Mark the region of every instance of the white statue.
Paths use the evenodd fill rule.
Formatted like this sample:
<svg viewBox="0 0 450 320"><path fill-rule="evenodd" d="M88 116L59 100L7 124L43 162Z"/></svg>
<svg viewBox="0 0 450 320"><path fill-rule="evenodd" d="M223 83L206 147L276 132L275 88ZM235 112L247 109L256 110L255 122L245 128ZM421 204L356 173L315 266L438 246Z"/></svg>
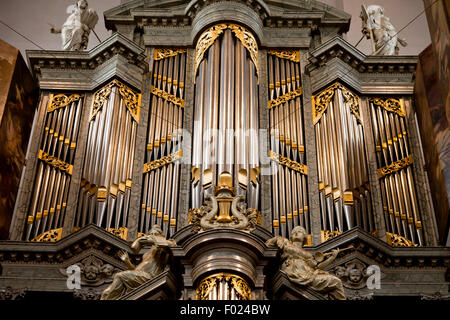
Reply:
<svg viewBox="0 0 450 320"><path fill-rule="evenodd" d="M88 45L90 31L93 30L99 19L97 13L92 9L88 9L88 4L86 0L80 0L75 4L68 7L66 11L69 15L62 27L62 29L56 29L51 25L50 33L61 33L62 41L62 50L77 51L85 50Z"/></svg>
<svg viewBox="0 0 450 320"><path fill-rule="evenodd" d="M361 18L362 20L362 31L372 43L372 55L376 55L380 56L387 55L398 55L399 49L399 44L406 46L407 44L405 40L398 38L397 33L389 18L384 15L384 8L378 5L371 5L366 8L363 4L362 6Z"/></svg>

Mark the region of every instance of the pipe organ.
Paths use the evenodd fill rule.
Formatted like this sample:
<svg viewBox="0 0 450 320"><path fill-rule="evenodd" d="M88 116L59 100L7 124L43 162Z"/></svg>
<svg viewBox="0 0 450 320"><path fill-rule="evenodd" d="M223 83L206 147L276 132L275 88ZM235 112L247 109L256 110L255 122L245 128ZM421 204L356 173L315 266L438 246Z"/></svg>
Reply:
<svg viewBox="0 0 450 320"><path fill-rule="evenodd" d="M32 196L24 239L31 240L48 231L57 229L59 234L63 225L67 202L67 198L73 169L74 158L83 102L83 95L75 94L50 94L44 121L45 127L40 144L37 169Z"/></svg>
<svg viewBox="0 0 450 320"><path fill-rule="evenodd" d="M214 185L219 185L225 180L228 188L239 195L246 196L248 207L257 209L259 205L259 194L260 184L259 179L258 110L258 50L256 41L252 34L243 27L232 24L220 24L207 29L200 37L197 43L195 54L195 67L196 81L193 133L192 166L192 183L191 206L198 209L203 203L203 194L212 195Z"/></svg>
<svg viewBox="0 0 450 320"><path fill-rule="evenodd" d="M338 82L313 97L313 121L315 129L318 165L319 194L321 214L321 225L323 232L338 234L355 226L359 226L368 232L373 232L375 227L371 204L367 162L365 151L363 123L360 112L360 98Z"/></svg>
<svg viewBox="0 0 450 320"><path fill-rule="evenodd" d="M157 48L154 53L153 78L151 89L151 101L148 124L147 143L143 176L142 204L139 219L139 225L138 232L145 233L155 224L159 224L165 234L171 234L175 232L178 203L178 189L180 170L180 161L176 161L182 157L182 129L184 98L184 88L186 64L186 49L161 49Z"/></svg>
<svg viewBox="0 0 450 320"><path fill-rule="evenodd" d="M134 155L137 127L139 120L141 95L117 80L113 80L94 94L89 117L89 125L85 158L78 201L78 206L75 218L75 227L81 227L93 223L111 231L120 230L124 234L127 226L128 208L130 200L132 180L132 166Z"/></svg>
<svg viewBox="0 0 450 320"><path fill-rule="evenodd" d="M293 228L297 226L302 226L310 233L310 221L307 194L307 168L305 164L305 157L303 111L301 100L302 91L300 69L300 52L293 50L268 50L269 107L270 127L270 153L272 173L271 177L272 185L273 230L276 235L288 236Z"/></svg>
<svg viewBox="0 0 450 320"><path fill-rule="evenodd" d="M233 274L223 273L211 275L205 278L198 284L196 292L196 300L251 300L251 289L247 282L241 277Z"/></svg>
<svg viewBox="0 0 450 320"><path fill-rule="evenodd" d="M381 188L384 214L388 238L393 235L399 235L407 239L416 244L424 245L422 225L417 199L414 180L411 166L413 162L412 155L409 150L405 117L404 99L388 98L370 98L369 101L372 119L378 167L378 176Z"/></svg>

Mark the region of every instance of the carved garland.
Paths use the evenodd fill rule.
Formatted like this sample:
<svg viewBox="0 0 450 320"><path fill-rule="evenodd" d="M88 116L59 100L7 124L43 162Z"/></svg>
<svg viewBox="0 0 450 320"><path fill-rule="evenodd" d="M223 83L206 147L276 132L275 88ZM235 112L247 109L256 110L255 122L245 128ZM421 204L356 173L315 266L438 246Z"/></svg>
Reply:
<svg viewBox="0 0 450 320"><path fill-rule="evenodd" d="M144 164L143 173L146 173L164 166L173 162L181 158L182 156L182 151L180 148L180 150L169 155L163 157L159 159Z"/></svg>
<svg viewBox="0 0 450 320"><path fill-rule="evenodd" d="M40 150L38 156L39 159L56 168L72 176L73 166L55 157L48 154L42 150Z"/></svg>
<svg viewBox="0 0 450 320"><path fill-rule="evenodd" d="M185 101L184 100L166 92L157 88L153 86L151 86L151 93L161 98L178 106L182 108L184 108Z"/></svg>
<svg viewBox="0 0 450 320"><path fill-rule="evenodd" d="M348 104L351 112L357 119L360 123L361 121L359 106L360 104L359 97L350 91L339 83L335 83L329 87L313 97L312 101L313 113L313 125L317 124L320 119L327 109L329 104L333 98L337 89L341 89L344 100L344 102Z"/></svg>
<svg viewBox="0 0 450 320"><path fill-rule="evenodd" d="M407 157L397 161L385 167L378 169L378 178L380 179L386 176L396 172L412 164L413 160L412 155L407 156Z"/></svg>
<svg viewBox="0 0 450 320"><path fill-rule="evenodd" d="M259 73L258 50L257 41L251 33L243 27L238 25L232 24L218 24L206 30L200 37L197 43L195 54L195 59L194 74L196 74L205 53L209 48L222 33L226 29L230 29L241 42L244 47L248 50L251 58L254 64L259 78Z"/></svg>
<svg viewBox="0 0 450 320"><path fill-rule="evenodd" d="M302 173L303 175L307 175L308 174L307 170L307 166L299 163L288 158L278 154L270 150L269 153L270 159L271 159L276 162L293 170Z"/></svg>
<svg viewBox="0 0 450 320"><path fill-rule="evenodd" d="M99 90L94 94L94 100L93 105L91 110L90 121L93 121L98 113L102 108L106 100L108 100L114 86L117 86L119 89L119 93L123 99L134 120L139 123L140 108L141 100L141 94L139 94L117 80L114 80Z"/></svg>
<svg viewBox="0 0 450 320"><path fill-rule="evenodd" d="M53 95L53 93L50 97L50 100L48 105L47 112L51 112L57 109L62 108L67 106L71 103L80 100L83 96L84 95L76 94L72 94L68 96L64 94L59 94Z"/></svg>
<svg viewBox="0 0 450 320"><path fill-rule="evenodd" d="M43 233L31 240L33 242L55 242L60 240L62 235L62 232L63 228L56 228L58 229L53 229L45 232Z"/></svg>
<svg viewBox="0 0 450 320"><path fill-rule="evenodd" d="M270 100L268 103L268 108L270 109L277 106L287 102L293 99L302 95L302 89L301 87L294 91L290 92L289 92L277 98L278 99Z"/></svg>
<svg viewBox="0 0 450 320"><path fill-rule="evenodd" d="M300 62L300 51L296 50L268 50L267 53L271 55L273 55L279 58L286 59L297 63Z"/></svg>
<svg viewBox="0 0 450 320"><path fill-rule="evenodd" d="M401 99L387 98L384 99L380 98L370 98L369 101L373 103L376 106L383 108L389 112L393 112L397 114L402 117L406 116L405 110L403 104L403 100Z"/></svg>
<svg viewBox="0 0 450 320"><path fill-rule="evenodd" d="M154 52L154 59L155 61L164 59L170 57L175 56L179 54L185 53L188 50L184 49L179 49L161 48L156 48Z"/></svg>
<svg viewBox="0 0 450 320"><path fill-rule="evenodd" d="M408 239L404 237L393 233L387 232L386 231L387 242L390 246L397 247L416 247L419 246Z"/></svg>

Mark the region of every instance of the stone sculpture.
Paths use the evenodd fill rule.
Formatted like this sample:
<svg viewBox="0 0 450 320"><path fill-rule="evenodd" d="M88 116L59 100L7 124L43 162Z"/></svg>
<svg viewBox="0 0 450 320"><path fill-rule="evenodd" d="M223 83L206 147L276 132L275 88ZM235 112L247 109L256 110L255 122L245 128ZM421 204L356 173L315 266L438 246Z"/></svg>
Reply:
<svg viewBox="0 0 450 320"><path fill-rule="evenodd" d="M372 55L383 56L387 56L398 55L399 51L399 44L406 46L407 44L405 40L398 38L397 32L387 16L384 15L384 8L378 5L371 5L366 8L363 4L361 13L362 25L362 32L372 43Z"/></svg>
<svg viewBox="0 0 450 320"><path fill-rule="evenodd" d="M278 236L268 240L266 243L267 246L278 246L282 251L282 264L280 270L286 274L291 282L308 287L316 291L324 294L328 294L331 299L340 300L345 300L346 296L340 279L324 270L328 266L334 261L340 249L336 249L329 253L325 254L318 252L313 255L302 247L307 242L307 232L303 227L299 226L293 229L289 239ZM324 257L328 255L331 255L326 259Z"/></svg>
<svg viewBox="0 0 450 320"><path fill-rule="evenodd" d="M157 276L164 271L170 255L170 251L169 247L176 246L175 241L171 239L166 240L161 229L158 225L154 225L150 230L149 234L138 238L131 244L131 248L136 255L140 250L143 245L152 245L151 249L143 255L140 265L134 266L131 262L127 252L122 251L119 256L127 265L130 270L120 272L115 274L113 281L109 287L105 289L101 296L101 300L117 300L129 292Z"/></svg>
<svg viewBox="0 0 450 320"><path fill-rule="evenodd" d="M62 43L62 49L69 51L79 51L87 49L90 31L93 30L98 21L98 14L92 9L88 9L88 2L85 0L80 0L75 4L68 7L66 11L69 15L61 29L56 29L52 24L51 27L50 32L56 34L61 33Z"/></svg>

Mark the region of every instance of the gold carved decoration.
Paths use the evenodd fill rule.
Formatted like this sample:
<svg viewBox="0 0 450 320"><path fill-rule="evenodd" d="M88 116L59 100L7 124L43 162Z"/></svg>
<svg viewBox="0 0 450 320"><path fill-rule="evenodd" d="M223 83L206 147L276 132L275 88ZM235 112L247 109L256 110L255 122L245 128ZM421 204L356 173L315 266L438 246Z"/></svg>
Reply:
<svg viewBox="0 0 450 320"><path fill-rule="evenodd" d="M151 86L151 93L157 96L162 98L167 101L172 103L182 108L183 108L185 103L184 100L166 92L157 88L153 86Z"/></svg>
<svg viewBox="0 0 450 320"><path fill-rule="evenodd" d="M43 233L31 240L33 242L56 242L60 240L62 235L62 232L63 228L56 228L58 229L53 229L45 232Z"/></svg>
<svg viewBox="0 0 450 320"><path fill-rule="evenodd" d="M277 98L278 99L270 100L268 103L268 108L270 109L279 105L287 102L297 97L302 95L302 89L301 87L293 91L289 92Z"/></svg>
<svg viewBox="0 0 450 320"><path fill-rule="evenodd" d="M259 78L259 72L258 49L257 42L253 35L249 31L243 27L235 24L218 24L213 26L208 29L202 34L197 42L197 45L195 51L195 59L194 74L196 74L205 53L209 48L222 33L225 29L230 29L241 42L242 44L249 52L250 57L254 64Z"/></svg>
<svg viewBox="0 0 450 320"><path fill-rule="evenodd" d="M387 242L390 246L397 247L416 247L419 246L408 239L404 237L393 233L387 232L386 231Z"/></svg>
<svg viewBox="0 0 450 320"><path fill-rule="evenodd" d="M182 149L180 149L180 150L169 155L163 157L159 159L144 164L143 173L146 173L171 163L181 158L182 156Z"/></svg>
<svg viewBox="0 0 450 320"><path fill-rule="evenodd" d="M385 167L378 169L378 175L379 179L398 171L412 164L413 163L413 159L412 155L407 156L407 157L397 161Z"/></svg>
<svg viewBox="0 0 450 320"><path fill-rule="evenodd" d="M267 53L271 55L277 56L279 58L290 60L297 63L300 62L300 51L298 50L268 50Z"/></svg>
<svg viewBox="0 0 450 320"><path fill-rule="evenodd" d="M80 100L83 96L84 95L76 94L67 95L63 94L51 94L50 96L50 100L48 105L47 112L51 112L57 109L65 107L71 103Z"/></svg>
<svg viewBox="0 0 450 320"><path fill-rule="evenodd" d="M126 240L127 238L128 229L125 227L121 227L119 228L111 228L105 229L109 232L122 239Z"/></svg>
<svg viewBox="0 0 450 320"><path fill-rule="evenodd" d="M162 48L156 48L154 52L154 59L155 61L178 55L179 54L184 53L188 50L184 49L180 49Z"/></svg>
<svg viewBox="0 0 450 320"><path fill-rule="evenodd" d="M350 91L339 83L335 83L329 87L313 97L312 101L313 115L313 125L317 124L320 119L327 109L329 104L333 98L337 89L341 89L344 100L344 102L348 104L351 112L360 122L361 120L359 106L360 104L359 97Z"/></svg>
<svg viewBox="0 0 450 320"><path fill-rule="evenodd" d="M124 101L127 108L135 121L139 122L140 109L141 99L141 94L136 93L136 92L117 80L114 80L99 90L94 94L94 100L90 116L90 121L93 121L98 113L102 108L104 103L109 97L112 91L113 87L117 86L119 90L119 93Z"/></svg>
<svg viewBox="0 0 450 320"><path fill-rule="evenodd" d="M402 117L406 116L405 110L403 104L403 100L401 99L387 98L384 99L380 98L370 98L369 101L373 103L375 105L381 107L390 112L394 112L395 113Z"/></svg>
<svg viewBox="0 0 450 320"><path fill-rule="evenodd" d="M39 159L56 168L72 176L73 166L57 158L46 153L42 150L40 150L38 156Z"/></svg>
<svg viewBox="0 0 450 320"><path fill-rule="evenodd" d="M303 175L307 175L308 174L307 170L307 166L299 163L288 158L278 154L270 150L269 153L270 159L295 171L302 173Z"/></svg>
<svg viewBox="0 0 450 320"><path fill-rule="evenodd" d="M341 232L343 231L337 231L321 230L321 241L324 242L325 242L343 233Z"/></svg>
<svg viewBox="0 0 450 320"><path fill-rule="evenodd" d="M241 277L233 274L225 273L217 273L209 276L202 280L199 284L196 291L196 300L209 300L209 295L212 290L216 288L219 289L219 284L225 282L228 287L226 291L230 293L234 288L238 300L251 300L251 290L247 282ZM219 292L216 299L229 300L228 297L221 297Z"/></svg>

